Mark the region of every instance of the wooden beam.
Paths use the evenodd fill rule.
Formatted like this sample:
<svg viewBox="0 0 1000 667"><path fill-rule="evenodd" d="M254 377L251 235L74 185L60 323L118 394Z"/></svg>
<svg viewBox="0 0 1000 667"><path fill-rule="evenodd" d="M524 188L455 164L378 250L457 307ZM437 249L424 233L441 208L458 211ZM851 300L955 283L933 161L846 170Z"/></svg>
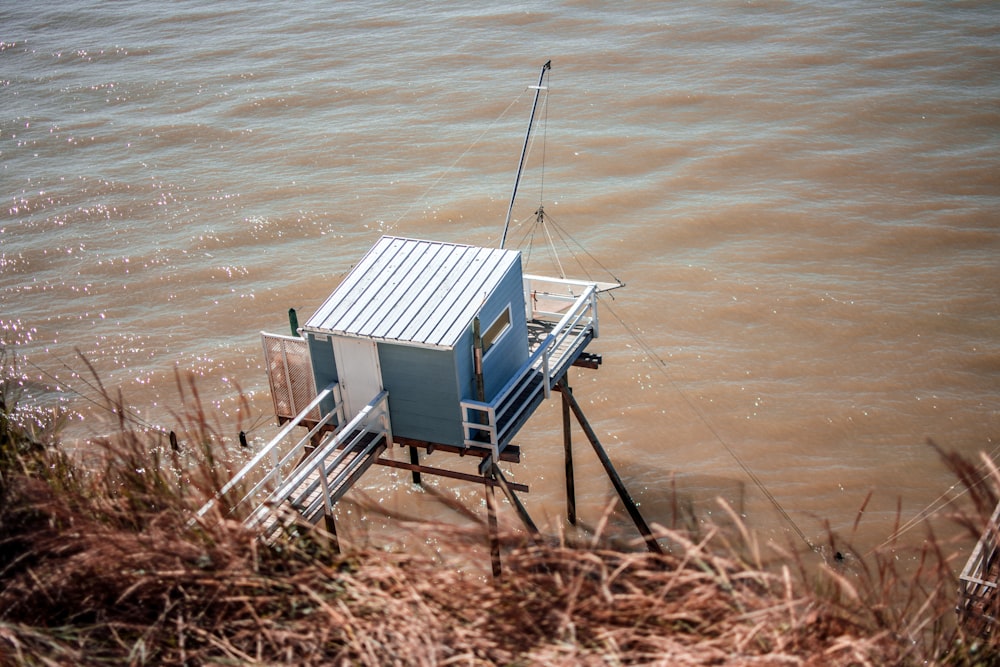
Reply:
<svg viewBox="0 0 1000 667"><path fill-rule="evenodd" d="M602 362L602 356L597 354L582 352L573 362L571 365L573 366L597 370L600 366Z"/></svg>
<svg viewBox="0 0 1000 667"><path fill-rule="evenodd" d="M492 455L492 449L488 447L464 447L437 443L396 436L393 441L399 446L414 447L426 450L429 454L435 451L440 451L463 456L474 456L480 458L485 458ZM510 444L500 454L500 461L519 464L521 455L519 446Z"/></svg>
<svg viewBox="0 0 1000 667"><path fill-rule="evenodd" d="M389 467L436 475L468 482L479 483L484 483L488 485L496 485L497 483L491 480L485 481L483 476L421 465L417 465L385 458L378 458L375 463ZM511 489L524 493L528 493L530 488L526 485L512 482L507 482Z"/></svg>
<svg viewBox="0 0 1000 667"><path fill-rule="evenodd" d="M588 438L615 489L629 514L645 541L648 549L652 552L662 554L663 551L639 511L637 506L632 498L582 411L572 393L565 384L565 377L559 381L564 399L568 402L570 407Z"/></svg>

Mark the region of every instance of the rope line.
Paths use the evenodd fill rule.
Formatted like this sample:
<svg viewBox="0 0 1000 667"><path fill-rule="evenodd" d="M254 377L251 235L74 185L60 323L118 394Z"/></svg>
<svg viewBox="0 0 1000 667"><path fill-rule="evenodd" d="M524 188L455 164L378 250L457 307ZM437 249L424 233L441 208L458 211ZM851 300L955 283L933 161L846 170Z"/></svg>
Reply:
<svg viewBox="0 0 1000 667"><path fill-rule="evenodd" d="M756 474L726 441L708 420L704 414L688 397L678 386L666 369L666 364L634 329L627 324L609 304L604 303L605 308L610 312L632 338L649 359L658 363L654 364L671 386L681 397L690 410L694 413L715 438L775 508L781 516L793 530L812 551L818 552L819 548L810 540Z"/></svg>
<svg viewBox="0 0 1000 667"><path fill-rule="evenodd" d="M709 422L704 414L677 385L666 369L666 364L632 327L628 325L608 303L604 302L604 306L616 319L649 359L659 363L654 364L687 405L775 508L781 516L809 548L815 552L821 550L804 533L788 513L755 473ZM908 531L947 508L975 488L985 483L991 476L988 463L984 463L976 469L981 475L975 483L952 495L959 483L954 483L912 517L894 530L883 542L868 551L867 556L886 547ZM1000 449L999 443L988 456L993 461Z"/></svg>
<svg viewBox="0 0 1000 667"><path fill-rule="evenodd" d="M570 245L567 239L573 243L586 257L596 264L599 268L610 276L616 282L620 284L624 284L610 269L603 264L581 244L578 240L573 237L546 211L545 216L545 220L551 223L555 230L556 234L568 249ZM577 264L588 279L591 279L590 273L572 250L570 248L570 252Z"/></svg>
<svg viewBox="0 0 1000 667"><path fill-rule="evenodd" d="M489 126L481 132L471 144L455 159L451 165L441 172L439 176L431 183L422 195L411 203L396 219L388 229L396 228L404 218L410 214L413 209L427 200L429 195L445 177L449 175L455 168L481 141L507 114L518 102L529 89L525 87L511 102Z"/></svg>
<svg viewBox="0 0 1000 667"><path fill-rule="evenodd" d="M644 353L649 360L657 362L656 367L689 408L722 446L804 543L814 552L819 551L818 547L811 541L755 473L727 442L708 420L704 413L697 407L679 387L666 369L666 362L659 358L652 348L606 301L603 305L616 319ZM549 219L563 243L567 245L565 239L570 238L594 262L622 285L622 281L604 266L577 241L549 217ZM530 236L533 242L535 230L539 225L531 225ZM573 253L571 253L589 279L589 274ZM529 243L528 254L530 260L531 243ZM546 235L552 245L546 229Z"/></svg>
<svg viewBox="0 0 1000 667"><path fill-rule="evenodd" d="M666 369L666 362L660 358L653 349L607 302L602 299L604 306L614 317L639 347L650 361L657 362L653 364L666 379L688 407L698 418L766 498L775 508L779 514L806 545L813 551L819 551L818 547L809 539L759 477L728 443L708 420L706 416L680 388ZM569 238L594 262L621 284L623 282L604 266L577 241L549 217L549 219L563 243L567 245L565 239ZM573 253L575 259L589 279L591 279L586 269ZM531 239L534 240L534 228L539 225L532 225ZM529 258L531 245L529 245Z"/></svg>
<svg viewBox="0 0 1000 667"><path fill-rule="evenodd" d="M949 494L955 490L959 482L954 483L911 518L893 531L885 541L870 550L867 556L889 545L902 535L955 502L975 488L985 483L991 476L988 463L983 462L976 471L981 472L986 471L975 483L949 498ZM1000 448L1000 443L988 456L989 460L994 460Z"/></svg>
<svg viewBox="0 0 1000 667"><path fill-rule="evenodd" d="M711 433L805 543L813 550L818 549L806 536L750 467L721 436L697 407L679 388L666 370L666 364L636 332L605 301L604 305L617 320L649 359L657 361L657 367L673 388ZM984 464L977 470L983 474L974 485L949 498L959 484L953 484L910 519L894 530L886 540L871 550L869 554L888 545L910 530L948 507L970 491L986 482L990 475L989 471L982 472L988 466ZM545 221L551 224L560 240L569 248L568 238L575 245L592 261L616 281L623 282L618 278L571 235L547 212ZM528 239L526 262L530 260L537 225L533 225L528 233L522 237L521 246ZM587 278L592 279L589 272L573 251L569 249L574 259ZM995 459L1000 449L999 443L988 457ZM614 301L614 293L608 292L609 297Z"/></svg>

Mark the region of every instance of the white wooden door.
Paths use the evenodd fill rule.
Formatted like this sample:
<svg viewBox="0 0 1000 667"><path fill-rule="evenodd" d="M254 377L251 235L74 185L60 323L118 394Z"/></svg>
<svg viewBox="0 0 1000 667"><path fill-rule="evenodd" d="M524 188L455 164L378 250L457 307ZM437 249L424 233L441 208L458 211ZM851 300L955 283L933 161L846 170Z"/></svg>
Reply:
<svg viewBox="0 0 1000 667"><path fill-rule="evenodd" d="M360 339L341 337L331 337L340 385L345 403L345 411L349 421L370 401L382 390L381 376L377 353L377 346L375 342Z"/></svg>

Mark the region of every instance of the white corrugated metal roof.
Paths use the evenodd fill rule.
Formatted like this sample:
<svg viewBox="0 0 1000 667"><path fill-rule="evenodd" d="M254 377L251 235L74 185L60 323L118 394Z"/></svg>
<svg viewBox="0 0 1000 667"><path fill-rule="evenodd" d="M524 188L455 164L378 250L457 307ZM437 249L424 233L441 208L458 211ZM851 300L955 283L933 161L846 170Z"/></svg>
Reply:
<svg viewBox="0 0 1000 667"><path fill-rule="evenodd" d="M520 253L516 251L383 236L351 271L316 313L311 316L303 328L313 331L450 348L454 346L472 321L479 308L510 268L519 262Z"/></svg>

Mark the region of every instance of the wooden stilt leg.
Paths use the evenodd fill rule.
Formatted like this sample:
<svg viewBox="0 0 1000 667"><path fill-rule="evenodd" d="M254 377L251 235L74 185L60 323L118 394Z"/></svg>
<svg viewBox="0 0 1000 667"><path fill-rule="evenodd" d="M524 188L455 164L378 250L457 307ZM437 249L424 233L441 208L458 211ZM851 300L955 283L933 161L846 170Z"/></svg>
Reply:
<svg viewBox="0 0 1000 667"><path fill-rule="evenodd" d="M563 398L569 402L570 407L599 458L610 480L633 521L645 540L648 549L655 553L663 553L662 549L655 539L624 484L599 441L597 437L572 394L561 380Z"/></svg>
<svg viewBox="0 0 1000 667"><path fill-rule="evenodd" d="M537 544L540 532L523 505L508 484L501 470L493 462L492 469L492 473L494 478L522 521Z"/></svg>
<svg viewBox="0 0 1000 667"><path fill-rule="evenodd" d="M568 383L568 379L564 377L562 385L562 397L563 439L565 458L565 470L567 501L567 515L569 523L574 526L577 524L575 492L575 483L572 446L570 412L570 407L566 396L571 390Z"/></svg>
<svg viewBox="0 0 1000 667"><path fill-rule="evenodd" d="M341 553L339 542L337 535L336 525L334 517L331 513L327 512L324 517L326 530L331 536L331 545L337 554Z"/></svg>
<svg viewBox="0 0 1000 667"><path fill-rule="evenodd" d="M415 465L419 465L419 450L415 447L409 447L410 459L411 464ZM421 473L417 470L413 470L412 475L413 483L419 487L421 484Z"/></svg>
<svg viewBox="0 0 1000 667"><path fill-rule="evenodd" d="M496 509L495 486L488 484L485 485L488 520L488 526L490 545L492 568L492 572L495 579L498 579L501 575L500 545L498 525Z"/></svg>

